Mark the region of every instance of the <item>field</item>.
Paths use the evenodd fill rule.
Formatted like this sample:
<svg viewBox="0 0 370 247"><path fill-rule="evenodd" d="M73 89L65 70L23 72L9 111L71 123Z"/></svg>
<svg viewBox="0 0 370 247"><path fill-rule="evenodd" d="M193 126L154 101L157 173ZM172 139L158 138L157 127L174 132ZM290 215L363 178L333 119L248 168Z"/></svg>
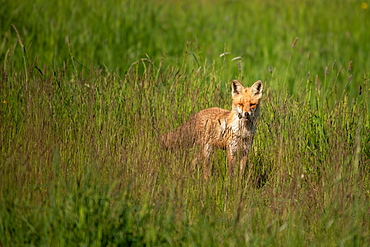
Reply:
<svg viewBox="0 0 370 247"><path fill-rule="evenodd" d="M316 0L294 1L253 0L249 1L211 0L63 1L42 1L0 0L0 246L367 246L370 242L370 34L370 2L351 0L320 1ZM264 84L263 104L257 132L245 173L229 178L225 152L217 151L212 160L212 176L204 181L201 165L192 170L191 163L197 152L196 148L167 151L160 146L160 134L173 130L198 111L213 106L231 109L231 79L238 79L247 87L260 78Z"/></svg>

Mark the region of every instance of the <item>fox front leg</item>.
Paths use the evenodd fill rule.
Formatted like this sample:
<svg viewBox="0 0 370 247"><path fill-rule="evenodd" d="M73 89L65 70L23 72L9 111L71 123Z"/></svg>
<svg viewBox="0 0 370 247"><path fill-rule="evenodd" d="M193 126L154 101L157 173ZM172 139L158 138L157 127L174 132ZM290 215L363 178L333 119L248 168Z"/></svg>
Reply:
<svg viewBox="0 0 370 247"><path fill-rule="evenodd" d="M240 160L240 175L243 175L245 171L246 166L248 158L248 156L243 156Z"/></svg>
<svg viewBox="0 0 370 247"><path fill-rule="evenodd" d="M232 177L234 172L235 162L236 151L233 149L231 145L227 148L226 152L227 150L228 166L228 172L230 177Z"/></svg>
<svg viewBox="0 0 370 247"><path fill-rule="evenodd" d="M248 139L250 140L246 140L241 146L242 147L240 151L240 175L242 175L243 174L246 167L249 156L250 149L252 145L253 139Z"/></svg>

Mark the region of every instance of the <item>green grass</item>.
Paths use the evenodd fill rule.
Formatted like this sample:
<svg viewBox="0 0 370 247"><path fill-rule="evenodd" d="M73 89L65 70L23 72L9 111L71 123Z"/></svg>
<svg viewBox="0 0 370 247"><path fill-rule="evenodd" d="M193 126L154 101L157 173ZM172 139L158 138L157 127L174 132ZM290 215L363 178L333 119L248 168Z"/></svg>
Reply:
<svg viewBox="0 0 370 247"><path fill-rule="evenodd" d="M168 246L366 246L370 241L370 175L370 98L369 75L370 34L367 29L370 12L358 1L285 1L277 3L273 1L79 1L35 1L1 1L0 18L0 73L0 246L127 246L131 245ZM245 176L228 177L224 151L217 151L212 161L212 176L206 182L202 177L201 165L192 171L190 164L196 150L178 150L171 152L163 150L158 141L161 134L174 129L199 110L213 106L231 109L230 81L239 78L246 86L260 78L264 84L263 104L257 132Z"/></svg>

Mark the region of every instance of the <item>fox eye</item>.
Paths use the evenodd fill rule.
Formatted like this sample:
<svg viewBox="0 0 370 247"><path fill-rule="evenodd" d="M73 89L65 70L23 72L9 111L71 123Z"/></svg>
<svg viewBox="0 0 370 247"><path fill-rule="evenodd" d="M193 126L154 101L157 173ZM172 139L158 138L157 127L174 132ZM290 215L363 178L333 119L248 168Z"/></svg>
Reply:
<svg viewBox="0 0 370 247"><path fill-rule="evenodd" d="M256 105L255 103L251 103L250 106L251 107L257 106Z"/></svg>
<svg viewBox="0 0 370 247"><path fill-rule="evenodd" d="M238 103L238 106L242 108L243 106L243 104L242 103Z"/></svg>

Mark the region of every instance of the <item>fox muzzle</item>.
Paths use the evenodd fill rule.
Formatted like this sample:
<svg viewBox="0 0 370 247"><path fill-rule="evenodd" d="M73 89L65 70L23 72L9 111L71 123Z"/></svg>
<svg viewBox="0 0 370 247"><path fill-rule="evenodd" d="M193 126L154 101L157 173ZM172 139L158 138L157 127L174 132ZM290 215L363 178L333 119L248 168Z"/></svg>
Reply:
<svg viewBox="0 0 370 247"><path fill-rule="evenodd" d="M246 118L244 119L250 120L252 115L252 113L250 112L245 112L241 113L238 113L238 114L239 119Z"/></svg>

